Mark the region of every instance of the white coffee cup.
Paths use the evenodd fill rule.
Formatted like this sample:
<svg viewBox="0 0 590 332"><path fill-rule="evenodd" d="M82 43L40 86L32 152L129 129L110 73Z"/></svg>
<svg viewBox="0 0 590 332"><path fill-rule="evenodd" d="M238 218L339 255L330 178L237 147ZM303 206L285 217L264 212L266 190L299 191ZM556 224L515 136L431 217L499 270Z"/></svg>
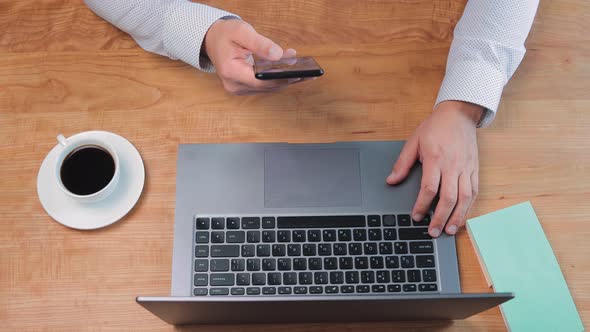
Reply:
<svg viewBox="0 0 590 332"><path fill-rule="evenodd" d="M91 203L98 202L106 198L113 192L117 185L119 180L120 172L119 157L116 150L108 143L101 139L85 135L85 133L80 133L68 138L66 138L61 134L57 136L58 146L61 150L58 155L56 163L56 170L55 174L58 183L62 191L68 196L81 203ZM105 150L112 156L114 163L114 173L109 183L102 189L94 193L87 195L79 195L74 193L67 189L62 180L61 175L61 169L65 159L72 151L85 146L95 146Z"/></svg>

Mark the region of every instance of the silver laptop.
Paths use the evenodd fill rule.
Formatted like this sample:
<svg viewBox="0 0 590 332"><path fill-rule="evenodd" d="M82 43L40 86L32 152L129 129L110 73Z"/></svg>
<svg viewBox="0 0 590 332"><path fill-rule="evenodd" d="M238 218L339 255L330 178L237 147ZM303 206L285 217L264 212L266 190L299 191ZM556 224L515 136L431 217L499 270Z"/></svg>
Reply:
<svg viewBox="0 0 590 332"><path fill-rule="evenodd" d="M410 213L420 187L421 169L417 164L406 181L397 186L389 186L384 182L403 146L403 142L348 142L328 144L191 144L179 145L171 297L137 297L138 302L160 318L172 324L356 321L378 321L412 319L462 319L513 298L511 293L483 294L461 294L454 237L443 235L435 240L429 237L427 230L430 215L421 222L412 221Z"/></svg>

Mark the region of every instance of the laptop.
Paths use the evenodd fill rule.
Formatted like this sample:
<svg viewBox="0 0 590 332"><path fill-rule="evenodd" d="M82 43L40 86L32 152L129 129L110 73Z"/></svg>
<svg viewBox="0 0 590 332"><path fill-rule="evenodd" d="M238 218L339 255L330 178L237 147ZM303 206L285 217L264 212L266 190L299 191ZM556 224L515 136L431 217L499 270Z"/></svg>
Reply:
<svg viewBox="0 0 590 332"><path fill-rule="evenodd" d="M402 185L390 186L384 182L405 143L400 141L344 142L325 144L258 143L254 144L189 144L179 145L172 275L172 297L138 297L136 302L170 324L212 324L312 322L375 321L431 319L463 319L514 298L512 293L461 294L454 236L444 235L432 240L427 231L431 213L421 222L412 221L410 214L420 188L421 168L417 164Z"/></svg>

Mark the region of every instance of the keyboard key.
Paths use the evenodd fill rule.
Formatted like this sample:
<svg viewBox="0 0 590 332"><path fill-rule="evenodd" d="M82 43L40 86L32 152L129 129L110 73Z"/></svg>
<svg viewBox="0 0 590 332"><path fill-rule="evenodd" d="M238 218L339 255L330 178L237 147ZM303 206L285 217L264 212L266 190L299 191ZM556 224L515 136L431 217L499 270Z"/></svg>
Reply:
<svg viewBox="0 0 590 332"><path fill-rule="evenodd" d="M212 218L211 223L211 228L214 229L224 229L225 227L225 219L223 218Z"/></svg>
<svg viewBox="0 0 590 332"><path fill-rule="evenodd" d="M272 272L267 274L267 281L268 285L281 285L281 279L282 281L281 274L281 273L276 272Z"/></svg>
<svg viewBox="0 0 590 332"><path fill-rule="evenodd" d="M310 293L313 294L319 294L323 293L323 287L321 286L311 286L309 289Z"/></svg>
<svg viewBox="0 0 590 332"><path fill-rule="evenodd" d="M390 275L389 271L383 270L376 272L376 279L377 283L389 283L390 281Z"/></svg>
<svg viewBox="0 0 590 332"><path fill-rule="evenodd" d="M287 230L279 230L277 236L278 242L291 242L291 232Z"/></svg>
<svg viewBox="0 0 590 332"><path fill-rule="evenodd" d="M407 284L403 285L403 291L406 292L415 292L416 290L416 285L414 284Z"/></svg>
<svg viewBox="0 0 590 332"><path fill-rule="evenodd" d="M314 283L313 282L313 276L311 272L302 272L298 273L299 284L305 285Z"/></svg>
<svg viewBox="0 0 590 332"><path fill-rule="evenodd" d="M417 267L422 268L431 268L435 266L434 256L432 255L417 255L416 258L416 263Z"/></svg>
<svg viewBox="0 0 590 332"><path fill-rule="evenodd" d="M381 225L381 219L379 215L369 215L367 219L368 225L370 227L380 227Z"/></svg>
<svg viewBox="0 0 590 332"><path fill-rule="evenodd" d="M321 270L322 268L322 259L320 258L309 258L308 263L310 271L311 270Z"/></svg>
<svg viewBox="0 0 590 332"><path fill-rule="evenodd" d="M264 273L253 273L252 276L252 284L255 285L265 285L266 283L266 274Z"/></svg>
<svg viewBox="0 0 590 332"><path fill-rule="evenodd" d="M303 286L296 286L298 287L294 287L294 294L301 295L303 294L307 294L308 290L307 287Z"/></svg>
<svg viewBox="0 0 590 332"><path fill-rule="evenodd" d="M395 229L393 228L387 228L383 230L383 236L385 240L396 240L397 238L397 234Z"/></svg>
<svg viewBox="0 0 590 332"><path fill-rule="evenodd" d="M362 255L362 244L360 243L349 243L348 246L349 251L349 255Z"/></svg>
<svg viewBox="0 0 590 332"><path fill-rule="evenodd" d="M260 259L256 258L252 258L254 259L248 259L247 262L247 271L260 271L261 267L260 263Z"/></svg>
<svg viewBox="0 0 590 332"><path fill-rule="evenodd" d="M245 289L240 287L241 288L233 287L235 288L231 288L231 295L244 295L245 293Z"/></svg>
<svg viewBox="0 0 590 332"><path fill-rule="evenodd" d="M397 284L387 285L387 292L393 293L396 292L401 292L401 286Z"/></svg>
<svg viewBox="0 0 590 332"><path fill-rule="evenodd" d="M381 255L385 255L392 254L393 252L393 247L391 243L389 242L383 242L379 243L379 254Z"/></svg>
<svg viewBox="0 0 590 332"><path fill-rule="evenodd" d="M399 268L399 258L396 256L386 256L385 258L385 262L386 268L392 269L393 268Z"/></svg>
<svg viewBox="0 0 590 332"><path fill-rule="evenodd" d="M377 293L382 293L386 291L385 285L373 285L371 288L372 292Z"/></svg>
<svg viewBox="0 0 590 332"><path fill-rule="evenodd" d="M260 241L261 235L260 231L247 231L247 242L250 243L259 243Z"/></svg>
<svg viewBox="0 0 590 332"><path fill-rule="evenodd" d="M345 241L351 241L352 239L352 233L350 229L340 229L342 230L338 230L338 241L344 242Z"/></svg>
<svg viewBox="0 0 590 332"><path fill-rule="evenodd" d="M337 263L337 258L333 257L327 257L325 258L324 259L324 269L327 270L334 270L338 268Z"/></svg>
<svg viewBox="0 0 590 332"><path fill-rule="evenodd" d="M248 273L238 273L236 277L236 284L240 286L246 286L250 284L250 274Z"/></svg>
<svg viewBox="0 0 590 332"><path fill-rule="evenodd" d="M229 288L211 288L210 291L210 295L216 295L214 296L221 295L228 295L229 293Z"/></svg>
<svg viewBox="0 0 590 332"><path fill-rule="evenodd" d="M195 274L194 277L194 286L207 286L208 284L208 275L203 273L201 274Z"/></svg>
<svg viewBox="0 0 590 332"><path fill-rule="evenodd" d="M355 265L355 269L367 269L368 267L368 258L366 257L355 257L354 259Z"/></svg>
<svg viewBox="0 0 590 332"><path fill-rule="evenodd" d="M195 272L207 272L208 270L208 265L209 261L206 259L196 259L195 262L194 268Z"/></svg>
<svg viewBox="0 0 590 332"><path fill-rule="evenodd" d="M326 272L314 272L314 283L317 284L327 284L328 282L328 273Z"/></svg>
<svg viewBox="0 0 590 332"><path fill-rule="evenodd" d="M240 227L240 219L236 217L228 217L226 220L227 224L226 225L227 229L239 229Z"/></svg>
<svg viewBox="0 0 590 332"><path fill-rule="evenodd" d="M384 215L383 218L383 226L390 227L392 227L396 225L396 222L395 215Z"/></svg>
<svg viewBox="0 0 590 332"><path fill-rule="evenodd" d="M296 270L306 270L307 268L307 260L304 258L294 258L293 261L293 269Z"/></svg>
<svg viewBox="0 0 590 332"><path fill-rule="evenodd" d="M297 273L293 272L286 272L288 273L283 273L283 284L288 285L296 285L297 283Z"/></svg>
<svg viewBox="0 0 590 332"><path fill-rule="evenodd" d="M428 228L424 227L418 227L414 228L400 228L399 231L399 239L402 240L419 240L428 239L428 240L432 239L428 233Z"/></svg>
<svg viewBox="0 0 590 332"><path fill-rule="evenodd" d="M211 257L239 257L240 251L240 246L238 245L211 245Z"/></svg>
<svg viewBox="0 0 590 332"><path fill-rule="evenodd" d="M319 244L318 247L318 254L321 256L329 256L332 254L331 249L331 245L329 244Z"/></svg>
<svg viewBox="0 0 590 332"><path fill-rule="evenodd" d="M263 217L262 220L262 228L265 229L275 228L275 218L273 217Z"/></svg>
<svg viewBox="0 0 590 332"><path fill-rule="evenodd" d="M266 243L268 243L275 242L276 238L276 233L275 231L271 231L267 230L262 232L262 241Z"/></svg>
<svg viewBox="0 0 590 332"><path fill-rule="evenodd" d="M265 271L275 271L276 269L276 259L272 258L266 258L262 260L262 270Z"/></svg>
<svg viewBox="0 0 590 332"><path fill-rule="evenodd" d="M426 226L430 224L431 220L430 216L428 214L424 216L424 218L420 221L413 220L413 225L416 226Z"/></svg>
<svg viewBox="0 0 590 332"><path fill-rule="evenodd" d="M307 216L285 217L278 217L277 220L278 228L334 228L357 227L363 227L366 225L365 216L359 215L348 215L344 216Z"/></svg>
<svg viewBox="0 0 590 332"><path fill-rule="evenodd" d="M273 244L272 247L272 255L275 256L285 256L286 254L286 246L283 244Z"/></svg>
<svg viewBox="0 0 590 332"><path fill-rule="evenodd" d="M422 271L422 278L424 282L436 282L437 280L436 274L436 270L432 269L426 269Z"/></svg>
<svg viewBox="0 0 590 332"><path fill-rule="evenodd" d="M336 230L323 230L323 241L326 242L331 242L336 241Z"/></svg>
<svg viewBox="0 0 590 332"><path fill-rule="evenodd" d="M275 295L276 293L276 288L274 287L263 287L262 290L262 294L265 295Z"/></svg>
<svg viewBox="0 0 590 332"><path fill-rule="evenodd" d="M195 237L196 243L208 243L209 241L209 233L205 231L197 231Z"/></svg>
<svg viewBox="0 0 590 332"><path fill-rule="evenodd" d="M367 285L360 285L356 286L356 292L359 293L369 293L370 291L370 287Z"/></svg>
<svg viewBox="0 0 590 332"><path fill-rule="evenodd" d="M260 244L256 246L256 255L260 257L266 257L270 256L270 245L264 244Z"/></svg>
<svg viewBox="0 0 590 332"><path fill-rule="evenodd" d="M316 254L316 244L304 244L303 247L303 255L306 256L315 256Z"/></svg>
<svg viewBox="0 0 590 332"><path fill-rule="evenodd" d="M398 215L397 219L398 223L398 226L410 226L411 219L409 215L405 215L405 214L403 215Z"/></svg>
<svg viewBox="0 0 590 332"><path fill-rule="evenodd" d="M213 271L229 271L230 264L229 259L213 259L211 260L210 261L210 270Z"/></svg>
<svg viewBox="0 0 590 332"><path fill-rule="evenodd" d="M258 287L248 287L246 290L246 294L249 295L259 295L260 293L260 288Z"/></svg>
<svg viewBox="0 0 590 332"><path fill-rule="evenodd" d="M256 229L260 228L260 218L258 217L243 217L242 220L242 228L245 229Z"/></svg>
<svg viewBox="0 0 590 332"><path fill-rule="evenodd" d="M420 270L408 270L407 272L407 276L408 282L420 282L421 280Z"/></svg>
<svg viewBox="0 0 590 332"><path fill-rule="evenodd" d="M419 291L427 291L425 292L432 291L437 291L437 284L420 284L419 287Z"/></svg>
<svg viewBox="0 0 590 332"><path fill-rule="evenodd" d="M412 256L401 256L401 264L402 268L413 268L414 266L414 257Z"/></svg>
<svg viewBox="0 0 590 332"><path fill-rule="evenodd" d="M339 260L339 268L343 270L350 269L354 268L353 267L353 258L351 257L340 257Z"/></svg>
<svg viewBox="0 0 590 332"><path fill-rule="evenodd" d="M195 257L208 257L209 253L209 246L203 245L197 245L195 248Z"/></svg>
<svg viewBox="0 0 590 332"><path fill-rule="evenodd" d="M211 242L214 243L224 243L225 238L224 233L223 231L215 231L211 232Z"/></svg>
<svg viewBox="0 0 590 332"><path fill-rule="evenodd" d="M339 292L338 286L325 286L325 293L328 294L334 294Z"/></svg>
<svg viewBox="0 0 590 332"><path fill-rule="evenodd" d="M354 241L366 241L367 237L367 234L365 229L354 229L353 232L353 237Z"/></svg>
<svg viewBox="0 0 590 332"><path fill-rule="evenodd" d="M193 292L194 295L197 296L206 296L208 294L208 290L205 288L195 288Z"/></svg>
<svg viewBox="0 0 590 332"><path fill-rule="evenodd" d="M429 253L434 253L433 242L431 241L422 241L418 242L410 242L410 253L418 254Z"/></svg>
<svg viewBox="0 0 590 332"><path fill-rule="evenodd" d="M291 259L289 258L279 258L277 262L278 270L281 271L286 271L291 270Z"/></svg>
<svg viewBox="0 0 590 332"><path fill-rule="evenodd" d="M251 257L255 256L255 246L253 245L242 245L241 248L241 253L242 257Z"/></svg>
<svg viewBox="0 0 590 332"><path fill-rule="evenodd" d="M329 273L330 283L331 284L343 284L344 282L344 273L340 271L334 271Z"/></svg>
<svg viewBox="0 0 590 332"><path fill-rule="evenodd" d="M243 259L232 259L231 262L231 270L234 271L244 271L245 269L245 260Z"/></svg>
<svg viewBox="0 0 590 332"><path fill-rule="evenodd" d="M341 293L354 293L354 286L348 285L344 285L346 286L341 286L340 289Z"/></svg>
<svg viewBox="0 0 590 332"><path fill-rule="evenodd" d="M197 218L196 221L196 228L200 230L203 229L209 229L210 221L210 219L208 218Z"/></svg>
<svg viewBox="0 0 590 332"><path fill-rule="evenodd" d="M374 283L375 281L375 272L373 271L362 271L361 274L361 282L364 283Z"/></svg>
<svg viewBox="0 0 590 332"><path fill-rule="evenodd" d="M233 286L234 284L234 274L232 273L212 273L210 276L210 285L213 286Z"/></svg>
<svg viewBox="0 0 590 332"><path fill-rule="evenodd" d="M377 244L373 242L366 242L368 243L364 243L364 254L367 255L373 255L377 254Z"/></svg>
<svg viewBox="0 0 590 332"><path fill-rule="evenodd" d="M306 232L303 230L294 230L292 234L293 243L294 242L305 242L306 240Z"/></svg>
<svg viewBox="0 0 590 332"><path fill-rule="evenodd" d="M287 295L292 293L292 288L290 287L278 287L278 294L283 295Z"/></svg>
<svg viewBox="0 0 590 332"><path fill-rule="evenodd" d="M299 244L288 244L287 249L288 256L300 256L301 254L301 245Z"/></svg>
<svg viewBox="0 0 590 332"><path fill-rule="evenodd" d="M405 282L405 271L403 270L393 270L395 271L391 271L391 276L392 282L397 283L401 283Z"/></svg>
<svg viewBox="0 0 590 332"><path fill-rule="evenodd" d="M347 253L347 247L345 243L336 243L333 245L333 249L334 255L346 255Z"/></svg>
<svg viewBox="0 0 590 332"><path fill-rule="evenodd" d="M408 249L407 244L406 242L395 242L394 247L396 255L397 254L406 254L408 253Z"/></svg>
<svg viewBox="0 0 590 332"><path fill-rule="evenodd" d="M309 242L320 242L321 240L321 231L319 230L308 230L308 234L307 232Z"/></svg>
<svg viewBox="0 0 590 332"><path fill-rule="evenodd" d="M383 256L374 256L372 257L370 257L370 265L371 269L380 269L384 268Z"/></svg>
<svg viewBox="0 0 590 332"><path fill-rule="evenodd" d="M370 241L380 241L382 238L381 229L379 228L373 228L368 230L370 231L368 232Z"/></svg>
<svg viewBox="0 0 590 332"><path fill-rule="evenodd" d="M360 278L359 277L359 272L357 271L349 271L345 272L345 279L347 284L355 284L359 283Z"/></svg>
<svg viewBox="0 0 590 332"><path fill-rule="evenodd" d="M229 243L244 243L245 241L245 232L243 231L227 231L226 234L226 242Z"/></svg>

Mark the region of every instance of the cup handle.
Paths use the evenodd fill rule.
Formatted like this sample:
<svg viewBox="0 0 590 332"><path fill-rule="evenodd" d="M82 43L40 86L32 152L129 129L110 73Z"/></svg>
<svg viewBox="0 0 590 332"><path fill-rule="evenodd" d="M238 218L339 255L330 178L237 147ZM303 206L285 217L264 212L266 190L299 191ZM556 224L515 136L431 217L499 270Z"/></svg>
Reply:
<svg viewBox="0 0 590 332"><path fill-rule="evenodd" d="M57 137L57 139L60 145L64 146L65 147L67 143L67 139L61 134L60 133Z"/></svg>

